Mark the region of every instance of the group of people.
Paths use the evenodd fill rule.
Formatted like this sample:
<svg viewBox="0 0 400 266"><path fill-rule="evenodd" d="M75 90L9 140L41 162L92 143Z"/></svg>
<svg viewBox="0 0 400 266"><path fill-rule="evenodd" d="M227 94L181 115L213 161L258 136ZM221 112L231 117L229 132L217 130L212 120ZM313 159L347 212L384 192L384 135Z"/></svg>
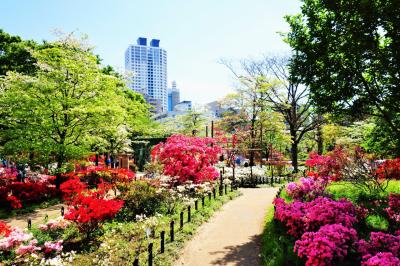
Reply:
<svg viewBox="0 0 400 266"><path fill-rule="evenodd" d="M12 173L13 172L16 171L17 175L17 180L20 182L24 182L27 176L27 174L30 170L29 166L25 163L16 163L8 160L4 158L2 160L2 166L5 168L10 168Z"/></svg>

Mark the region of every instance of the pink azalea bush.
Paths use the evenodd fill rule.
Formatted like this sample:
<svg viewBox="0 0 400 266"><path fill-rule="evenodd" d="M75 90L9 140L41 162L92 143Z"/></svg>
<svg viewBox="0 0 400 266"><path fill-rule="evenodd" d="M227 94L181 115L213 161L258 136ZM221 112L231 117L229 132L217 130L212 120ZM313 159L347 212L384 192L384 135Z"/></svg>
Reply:
<svg viewBox="0 0 400 266"><path fill-rule="evenodd" d="M62 217L58 217L60 218L50 220L45 224L41 224L37 227L42 231L48 231L57 230L61 229L62 230L67 228L70 224L70 222Z"/></svg>
<svg viewBox="0 0 400 266"><path fill-rule="evenodd" d="M363 261L361 265L364 266L399 266L400 264L400 260L399 258L394 256L392 253L388 252L378 252L377 254L371 257L365 261Z"/></svg>
<svg viewBox="0 0 400 266"><path fill-rule="evenodd" d="M391 253L395 257L400 258L400 235L393 235L381 232L371 232L369 241L363 240L358 241L357 246L358 251L361 255L364 262L368 261L379 253ZM371 261L375 261L379 258L375 258L375 259ZM381 257L382 255L378 256ZM383 256L386 257L388 256Z"/></svg>
<svg viewBox="0 0 400 266"><path fill-rule="evenodd" d="M321 266L334 265L334 262L342 261L347 255L349 250L353 243L357 241L357 234L355 230L344 226L340 224L323 225L317 232L307 232L302 235L300 240L296 240L294 249L300 258L306 258L306 266Z"/></svg>
<svg viewBox="0 0 400 266"><path fill-rule="evenodd" d="M37 246L38 242L36 239L32 239L27 245L23 245L23 244L19 246L16 250L16 254L20 255L24 255L28 253L33 253L41 250L41 248Z"/></svg>
<svg viewBox="0 0 400 266"><path fill-rule="evenodd" d="M390 219L396 223L400 223L400 194L395 194L391 193L389 196L389 207L385 209L385 210L388 215Z"/></svg>
<svg viewBox="0 0 400 266"><path fill-rule="evenodd" d="M309 202L304 202L296 201L292 203L287 203L282 199L276 199L274 202L276 208L275 213L275 219L283 223L288 230L288 234L299 238L304 232L311 231L317 231L322 226L330 224L342 224L343 226L352 227L357 221L357 214L355 206L351 202L344 199L337 201L324 197L319 197Z"/></svg>
<svg viewBox="0 0 400 266"><path fill-rule="evenodd" d="M328 182L321 179L317 180L313 178L300 178L300 183L292 182L287 185L286 190L288 196L295 200L302 200L307 201L312 200L320 196L323 196L327 183Z"/></svg>
<svg viewBox="0 0 400 266"><path fill-rule="evenodd" d="M4 237L0 239L0 251L9 251L22 244L27 241L31 240L34 236L30 233L25 232L21 229L17 227L14 228L12 228L12 230L7 237Z"/></svg>
<svg viewBox="0 0 400 266"><path fill-rule="evenodd" d="M188 181L192 181L196 183L213 180L219 176L218 171L212 166L218 162L218 155L222 150L216 143L214 139L210 138L190 137L182 135L174 135L169 137L165 143L161 143L155 146L152 152L152 159L162 164L164 174L169 176L178 177L178 181L181 183Z"/></svg>

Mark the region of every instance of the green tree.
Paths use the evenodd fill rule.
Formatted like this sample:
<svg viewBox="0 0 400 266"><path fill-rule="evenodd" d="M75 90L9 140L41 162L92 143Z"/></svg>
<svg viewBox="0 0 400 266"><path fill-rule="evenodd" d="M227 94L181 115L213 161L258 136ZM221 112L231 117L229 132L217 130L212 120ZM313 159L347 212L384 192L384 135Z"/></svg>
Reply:
<svg viewBox="0 0 400 266"><path fill-rule="evenodd" d="M38 68L34 76L27 75L15 72L10 72L1 80L0 103L3 120L0 123L9 127L1 132L1 136L6 142L4 148L5 153L26 157L30 159L36 157L49 158L57 163L57 171L61 171L64 164L67 160L80 157L90 151L90 140L97 136L100 128L109 128L116 127L121 117L123 118L124 110L119 103L124 101L119 88L120 80L112 76L102 73L97 61L91 50L83 47L70 36L64 40L47 44L44 48L31 51L33 57L37 62Z"/></svg>
<svg viewBox="0 0 400 266"><path fill-rule="evenodd" d="M7 33L0 29L0 76L4 76L9 71L14 71L27 74L32 74L35 72L36 68L35 64L36 62L35 58L31 56L30 50L36 49L39 45L33 41L26 41L22 40L19 36L13 36Z"/></svg>
<svg viewBox="0 0 400 266"><path fill-rule="evenodd" d="M285 17L291 28L285 39L294 50L294 57L292 61L291 70L293 76L310 87L312 98L322 111L342 116L347 116L358 118L363 118L367 115L377 117L386 124L386 128L397 143L396 151L400 155L400 106L398 102L400 95L400 77L399 73L400 65L400 22L399 18L400 6L400 1L352 0L324 1L319 0L302 0L301 14Z"/></svg>
<svg viewBox="0 0 400 266"><path fill-rule="evenodd" d="M195 135L203 129L205 125L206 120L204 116L204 113L198 110L192 109L187 112L187 113L182 115L179 117L182 133L189 135Z"/></svg>

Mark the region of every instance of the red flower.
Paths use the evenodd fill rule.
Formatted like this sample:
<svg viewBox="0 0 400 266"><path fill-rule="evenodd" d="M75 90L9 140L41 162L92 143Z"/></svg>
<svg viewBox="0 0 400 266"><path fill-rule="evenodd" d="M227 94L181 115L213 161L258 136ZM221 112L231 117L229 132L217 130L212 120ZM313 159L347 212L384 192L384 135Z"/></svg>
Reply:
<svg viewBox="0 0 400 266"><path fill-rule="evenodd" d="M11 227L4 222L0 220L0 238L3 237L8 237L12 230Z"/></svg>

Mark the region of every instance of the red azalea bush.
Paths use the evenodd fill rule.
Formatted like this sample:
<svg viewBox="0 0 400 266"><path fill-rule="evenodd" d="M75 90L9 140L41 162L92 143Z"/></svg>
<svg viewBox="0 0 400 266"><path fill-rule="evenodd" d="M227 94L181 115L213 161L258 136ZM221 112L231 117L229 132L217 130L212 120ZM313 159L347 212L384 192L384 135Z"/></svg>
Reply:
<svg viewBox="0 0 400 266"><path fill-rule="evenodd" d="M72 201L75 197L82 193L87 187L87 185L79 180L77 179L71 179L65 182L60 185L60 189L62 193L63 197L64 200L68 202Z"/></svg>
<svg viewBox="0 0 400 266"><path fill-rule="evenodd" d="M286 203L282 198L275 199L274 203L276 208L275 213L275 219L283 223L288 230L288 234L298 238L305 232L310 231L317 231L322 226L329 224L341 224L348 227L352 227L357 221L357 214L355 206L350 202L344 199L337 201L324 197L319 197L309 202L304 202L296 201L292 203Z"/></svg>
<svg viewBox="0 0 400 266"><path fill-rule="evenodd" d="M340 147L336 147L332 152L327 155L320 155L315 152L311 152L308 159L305 164L313 169L317 172L313 172L313 175L317 175L323 177L330 176L332 180L338 180L341 175L341 171L347 158L349 154Z"/></svg>
<svg viewBox="0 0 400 266"><path fill-rule="evenodd" d="M300 258L306 258L306 266L321 266L334 265L334 262L340 262L346 257L350 248L357 240L357 234L355 230L344 226L340 224L330 224L321 227L317 232L307 232L302 235L300 240L296 240L294 249Z"/></svg>
<svg viewBox="0 0 400 266"><path fill-rule="evenodd" d="M68 220L72 221L76 223L80 231L86 233L88 236L99 227L101 223L108 219L113 219L118 212L122 207L125 201L119 200L109 200L102 198L98 198L96 194L90 194L88 195L80 194L75 197L72 203L72 206L65 215L64 218Z"/></svg>
<svg viewBox="0 0 400 266"><path fill-rule="evenodd" d="M399 180L400 178L400 158L398 158L391 160L387 160L380 165L376 171L376 175L377 174L379 178L384 179L394 179Z"/></svg>
<svg viewBox="0 0 400 266"><path fill-rule="evenodd" d="M115 184L116 182L120 182L124 183L132 181L135 177L135 173L130 170L121 168L109 168L102 166L89 166L77 171L68 173L63 176L67 179L74 178L78 178L82 181L84 181L90 185L95 186L102 182L106 182L110 184Z"/></svg>
<svg viewBox="0 0 400 266"><path fill-rule="evenodd" d="M0 238L4 237L8 237L11 232L12 228L3 221L0 220Z"/></svg>
<svg viewBox="0 0 400 266"><path fill-rule="evenodd" d="M183 183L187 181L192 181L196 183L213 180L220 175L213 165L218 162L218 154L222 151L212 138L189 137L182 135L174 135L169 137L165 143L161 143L155 146L152 152L152 157L153 161L159 161L164 167L163 171L165 175L173 176L177 176L180 183Z"/></svg>
<svg viewBox="0 0 400 266"><path fill-rule="evenodd" d="M57 196L57 191L54 185L52 185L48 182L41 181L35 182L28 180L25 182L18 182L14 181L0 188L0 206L8 207L15 209L22 208L23 205L35 203L39 203L48 199L53 198Z"/></svg>

